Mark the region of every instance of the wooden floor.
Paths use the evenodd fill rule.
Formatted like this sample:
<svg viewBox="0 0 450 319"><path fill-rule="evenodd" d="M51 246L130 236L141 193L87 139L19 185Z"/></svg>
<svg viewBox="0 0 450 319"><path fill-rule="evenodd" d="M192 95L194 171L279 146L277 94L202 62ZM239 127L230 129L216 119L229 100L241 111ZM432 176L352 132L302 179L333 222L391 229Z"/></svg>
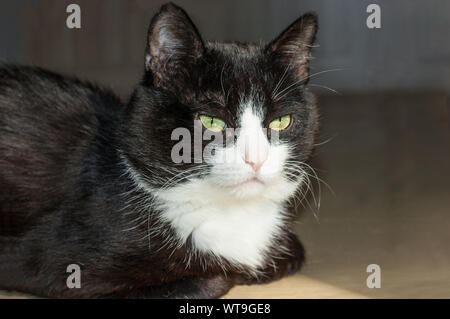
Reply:
<svg viewBox="0 0 450 319"><path fill-rule="evenodd" d="M337 96L321 97L322 131L318 142L330 141L318 147L313 163L321 178L329 184L334 194L322 184L321 205L319 212L314 206L314 200L310 198L311 207L301 210L296 229L307 250L308 261L303 271L299 274L265 286L241 286L233 289L225 298L450 298L450 112L447 97L442 94L400 94ZM381 268L381 288L368 288L366 284L367 273L365 268L370 264L378 264ZM316 202L320 195L316 189Z"/></svg>

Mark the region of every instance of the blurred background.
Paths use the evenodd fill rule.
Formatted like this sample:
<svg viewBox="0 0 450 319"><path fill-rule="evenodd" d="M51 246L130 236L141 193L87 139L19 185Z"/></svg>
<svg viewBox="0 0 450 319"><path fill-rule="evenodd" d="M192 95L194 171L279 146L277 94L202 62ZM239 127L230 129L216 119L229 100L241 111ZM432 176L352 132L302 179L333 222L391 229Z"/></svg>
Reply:
<svg viewBox="0 0 450 319"><path fill-rule="evenodd" d="M378 297L393 298L416 297L450 297L450 118L448 100L450 89L450 2L445 0L371 0L250 0L242 1L180 0L175 2L188 12L205 39L225 41L269 41L299 16L308 11L315 11L319 16L320 27L311 67L311 73L324 72L311 79L311 89L319 95L322 127L312 165L320 176L329 186L321 185L320 210L312 197L299 208L299 217L296 229L308 252L308 262L301 275L267 289L239 290L235 296L252 297ZM35 65L96 82L113 89L125 99L142 75L147 28L151 17L165 1L143 0L40 0L1 1L0 6L0 61ZM66 24L66 8L71 2L81 6L81 29L67 29ZM372 2L381 6L381 29L370 29L366 27L367 7ZM378 264L381 268L381 288L369 289L366 284L368 264ZM315 201L319 202L319 186L315 185Z"/></svg>

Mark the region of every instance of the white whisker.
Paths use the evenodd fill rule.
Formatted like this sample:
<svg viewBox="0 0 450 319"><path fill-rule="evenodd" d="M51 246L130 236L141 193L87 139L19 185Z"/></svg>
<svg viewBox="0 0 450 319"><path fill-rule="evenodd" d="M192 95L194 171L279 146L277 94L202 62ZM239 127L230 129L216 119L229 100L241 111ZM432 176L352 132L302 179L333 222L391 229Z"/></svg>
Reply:
<svg viewBox="0 0 450 319"><path fill-rule="evenodd" d="M273 97L274 101L276 101L287 95L290 91L290 89L294 87L294 89L296 85L306 80L317 76L326 73L339 71L343 71L344 69L337 68L335 69L330 69L317 72L307 76L291 84L279 92Z"/></svg>

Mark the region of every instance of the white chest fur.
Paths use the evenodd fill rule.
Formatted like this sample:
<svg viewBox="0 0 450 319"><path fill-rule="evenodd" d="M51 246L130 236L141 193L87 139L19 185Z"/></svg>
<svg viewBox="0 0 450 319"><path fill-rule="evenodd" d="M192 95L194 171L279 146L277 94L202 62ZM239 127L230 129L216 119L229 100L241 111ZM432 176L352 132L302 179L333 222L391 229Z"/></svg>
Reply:
<svg viewBox="0 0 450 319"><path fill-rule="evenodd" d="M183 243L191 236L194 248L200 252L207 253L224 259L238 266L243 265L255 269L262 264L267 256L268 250L274 239L281 234L281 229L283 222L282 206L269 199L259 198L240 200L228 196L224 196L224 192L218 192L204 183L198 182L188 184L158 193L157 196L162 213L161 218L170 223L175 230L179 241Z"/></svg>

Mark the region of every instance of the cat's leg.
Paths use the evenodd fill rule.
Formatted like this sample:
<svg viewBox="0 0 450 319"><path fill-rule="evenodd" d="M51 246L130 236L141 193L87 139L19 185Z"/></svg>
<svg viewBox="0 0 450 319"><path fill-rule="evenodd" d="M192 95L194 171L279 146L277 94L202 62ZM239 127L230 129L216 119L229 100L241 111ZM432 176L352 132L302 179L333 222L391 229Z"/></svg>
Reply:
<svg viewBox="0 0 450 319"><path fill-rule="evenodd" d="M149 299L153 298L160 299L206 299L219 298L228 292L235 284L233 280L222 275L216 275L218 276L208 278L192 277L185 278L162 286L148 287L142 288L115 296L110 296L114 298L118 297L122 298L139 299Z"/></svg>
<svg viewBox="0 0 450 319"><path fill-rule="evenodd" d="M243 276L239 276L236 281L237 284L261 284L266 283L283 278L283 277L294 274L300 269L304 262L305 258L305 252L303 247L296 235L291 233L281 244L280 242L281 251L278 256L273 259L270 263L263 268L257 277Z"/></svg>

